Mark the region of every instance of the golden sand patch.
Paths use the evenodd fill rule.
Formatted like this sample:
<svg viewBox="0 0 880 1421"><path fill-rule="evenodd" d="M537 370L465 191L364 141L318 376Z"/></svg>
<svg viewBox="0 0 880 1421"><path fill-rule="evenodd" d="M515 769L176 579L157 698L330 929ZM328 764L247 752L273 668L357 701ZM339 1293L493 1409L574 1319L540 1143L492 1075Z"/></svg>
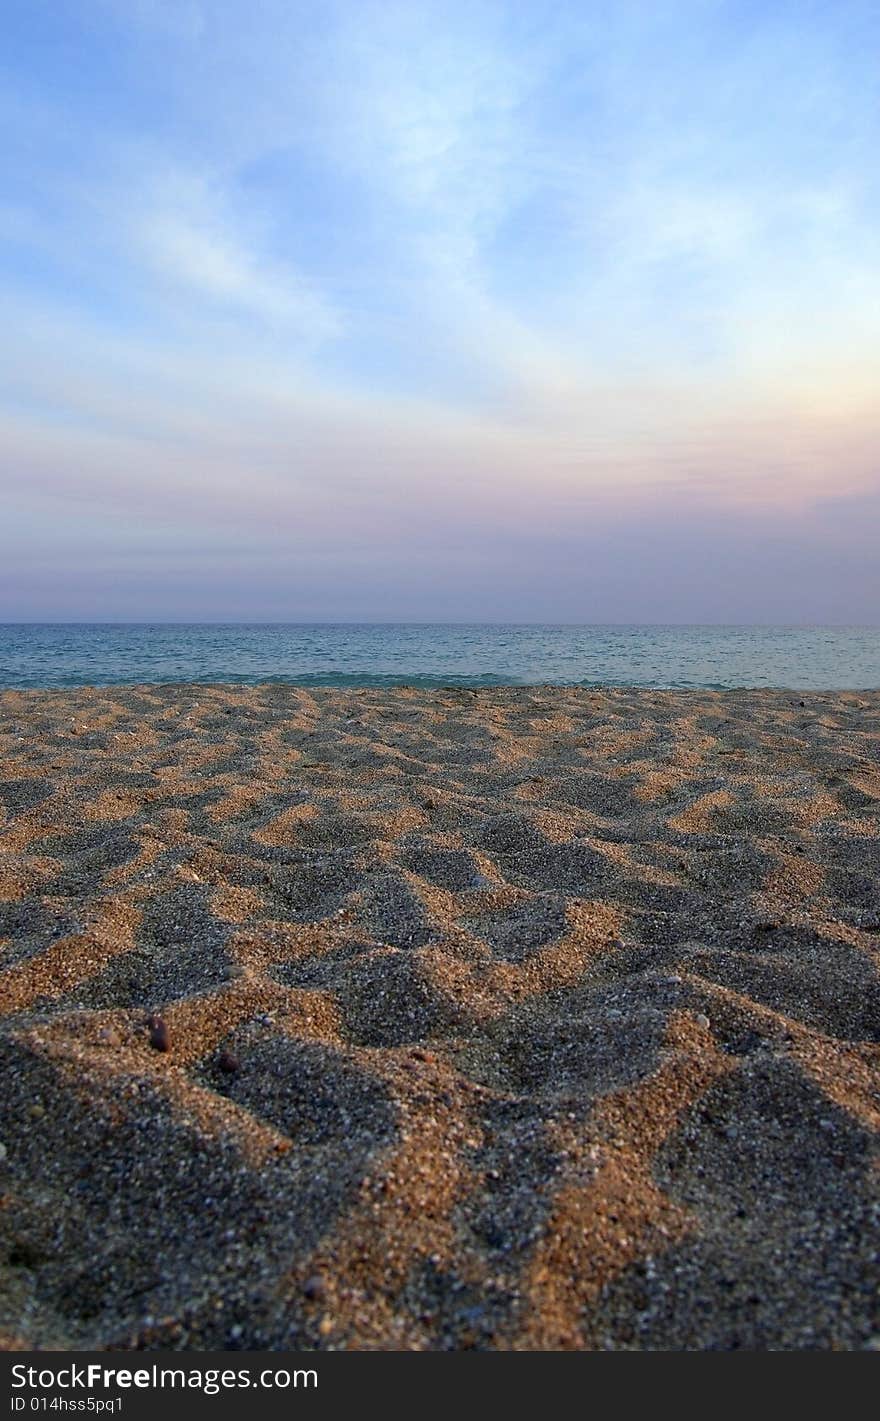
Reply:
<svg viewBox="0 0 880 1421"><path fill-rule="evenodd" d="M253 837L256 842L275 847L280 847L286 844L298 842L298 831L302 825L312 822L318 815L318 808L313 803L303 802L284 811L254 833Z"/></svg>
<svg viewBox="0 0 880 1421"><path fill-rule="evenodd" d="M56 876L61 869L58 860L46 857L14 854L4 846L0 846L0 901L12 902L20 900L35 892L42 884Z"/></svg>
<svg viewBox="0 0 880 1421"><path fill-rule="evenodd" d="M678 832L687 833L705 833L712 832L718 812L734 805L735 801L733 794L726 790L716 790L700 796L682 813L669 818L669 826Z"/></svg>

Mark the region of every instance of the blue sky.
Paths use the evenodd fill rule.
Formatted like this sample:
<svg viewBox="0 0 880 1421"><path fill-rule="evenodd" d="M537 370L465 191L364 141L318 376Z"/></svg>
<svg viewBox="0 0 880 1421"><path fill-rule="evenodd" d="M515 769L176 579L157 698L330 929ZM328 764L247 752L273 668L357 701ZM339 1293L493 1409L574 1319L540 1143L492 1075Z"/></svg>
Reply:
<svg viewBox="0 0 880 1421"><path fill-rule="evenodd" d="M4 136L0 198L0 468L5 513L0 531L0 617L830 621L880 622L880 163L880 8L874 3L608 3L232 0L2 0L0 115Z"/></svg>

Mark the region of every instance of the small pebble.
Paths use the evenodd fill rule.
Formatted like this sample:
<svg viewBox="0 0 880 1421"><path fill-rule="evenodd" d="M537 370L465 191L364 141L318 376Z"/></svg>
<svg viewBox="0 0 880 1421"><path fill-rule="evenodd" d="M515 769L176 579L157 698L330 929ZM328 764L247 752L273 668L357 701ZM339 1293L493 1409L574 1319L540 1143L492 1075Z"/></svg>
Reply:
<svg viewBox="0 0 880 1421"><path fill-rule="evenodd" d="M159 1014L154 1014L149 1018L150 1043L153 1048L161 1052L168 1052L170 1044L170 1038L167 1025Z"/></svg>
<svg viewBox="0 0 880 1421"><path fill-rule="evenodd" d="M6 1146L0 1141L0 1164L7 1158L8 1151Z"/></svg>
<svg viewBox="0 0 880 1421"><path fill-rule="evenodd" d="M323 1280L320 1276L314 1275L307 1280L303 1286L303 1293L306 1298L311 1301L320 1300L325 1296L326 1290Z"/></svg>
<svg viewBox="0 0 880 1421"><path fill-rule="evenodd" d="M230 1075L236 1074L240 1069L240 1062L238 1057L227 1049L223 1049L218 1058L218 1065L221 1071Z"/></svg>
<svg viewBox="0 0 880 1421"><path fill-rule="evenodd" d="M695 1018L697 1024L704 1029L709 1029L710 1025L710 1019L703 1013L698 1013Z"/></svg>
<svg viewBox="0 0 880 1421"><path fill-rule="evenodd" d="M44 1117L46 1112L44 1106L39 1103L33 1103L29 1109L29 1115L34 1119L39 1119Z"/></svg>

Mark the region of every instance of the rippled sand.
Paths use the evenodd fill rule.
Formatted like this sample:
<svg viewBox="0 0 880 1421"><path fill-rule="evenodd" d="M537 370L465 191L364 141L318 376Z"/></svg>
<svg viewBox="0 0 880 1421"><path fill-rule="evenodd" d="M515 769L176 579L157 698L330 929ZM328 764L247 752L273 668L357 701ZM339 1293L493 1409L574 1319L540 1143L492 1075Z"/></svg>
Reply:
<svg viewBox="0 0 880 1421"><path fill-rule="evenodd" d="M880 1270L880 841L880 693L327 690L180 686L0 694L0 1329L5 1347L280 1348L858 1348L877 1343Z"/></svg>

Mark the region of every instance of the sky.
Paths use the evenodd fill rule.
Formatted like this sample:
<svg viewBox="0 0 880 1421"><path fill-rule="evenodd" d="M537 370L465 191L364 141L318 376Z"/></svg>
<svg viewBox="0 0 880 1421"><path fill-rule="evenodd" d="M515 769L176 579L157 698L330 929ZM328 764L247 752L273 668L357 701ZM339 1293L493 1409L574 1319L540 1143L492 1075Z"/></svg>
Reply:
<svg viewBox="0 0 880 1421"><path fill-rule="evenodd" d="M295 620L880 623L880 7L875 0L442 0L0 0L0 620Z"/></svg>

